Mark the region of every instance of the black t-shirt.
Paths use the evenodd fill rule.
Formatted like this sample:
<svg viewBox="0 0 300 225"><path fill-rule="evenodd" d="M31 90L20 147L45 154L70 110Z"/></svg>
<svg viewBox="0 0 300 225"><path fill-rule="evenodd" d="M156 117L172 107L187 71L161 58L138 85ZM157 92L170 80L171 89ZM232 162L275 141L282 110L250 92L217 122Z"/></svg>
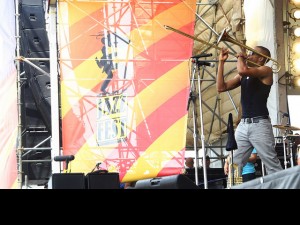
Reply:
<svg viewBox="0 0 300 225"><path fill-rule="evenodd" d="M267 107L267 100L269 96L270 90L272 85L267 85L263 83L257 78L246 77L242 77L241 84L241 92L242 114L242 118L250 118L260 116L268 116L269 114Z"/></svg>

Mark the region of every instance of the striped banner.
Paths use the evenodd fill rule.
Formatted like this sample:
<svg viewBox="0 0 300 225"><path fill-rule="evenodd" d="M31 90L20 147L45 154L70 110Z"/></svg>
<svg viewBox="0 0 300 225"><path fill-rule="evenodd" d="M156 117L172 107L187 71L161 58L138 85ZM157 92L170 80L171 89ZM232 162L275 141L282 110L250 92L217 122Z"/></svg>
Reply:
<svg viewBox="0 0 300 225"><path fill-rule="evenodd" d="M184 166L184 159L187 123L187 104L189 96L189 59L192 53L193 40L165 29L165 25L173 27L189 34L193 34L196 0L150 1L92 1L86 2L62 0L59 3L59 30L61 86L62 120L62 133L63 151L65 155L75 155L75 159L70 165L71 171L88 173L95 169L101 169L119 173L121 182L126 182L167 175L180 174Z"/></svg>
<svg viewBox="0 0 300 225"><path fill-rule="evenodd" d="M3 189L17 188L17 170L16 155L17 135L18 121L17 98L17 90L16 79L17 75L15 65L14 66L16 44L15 37L15 14L14 1L8 0L0 0L0 13L2 17L0 21L0 94L0 103L1 107L0 114L0 188Z"/></svg>

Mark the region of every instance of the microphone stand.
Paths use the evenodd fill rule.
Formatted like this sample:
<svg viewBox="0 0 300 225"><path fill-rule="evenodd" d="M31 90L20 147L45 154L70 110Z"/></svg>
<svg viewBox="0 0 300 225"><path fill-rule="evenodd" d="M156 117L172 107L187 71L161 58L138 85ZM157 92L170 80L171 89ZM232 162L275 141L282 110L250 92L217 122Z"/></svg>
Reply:
<svg viewBox="0 0 300 225"><path fill-rule="evenodd" d="M286 148L285 143L286 145L287 136L286 136L288 131L287 130L286 128L284 135L283 136L283 144L284 158L284 168L287 169L287 165L286 152Z"/></svg>
<svg viewBox="0 0 300 225"><path fill-rule="evenodd" d="M195 170L195 183L198 187L199 183L198 170L199 167L198 162L197 140L198 133L197 126L197 118L196 101L196 97L194 84L196 68L196 63L194 63L194 66L191 79L190 82L190 91L187 109L188 110L190 106L190 103L192 100L193 106L192 116L193 120L193 136L194 144Z"/></svg>
<svg viewBox="0 0 300 225"><path fill-rule="evenodd" d="M97 167L98 170L98 163L97 163L90 173L93 173Z"/></svg>
<svg viewBox="0 0 300 225"><path fill-rule="evenodd" d="M198 187L199 182L198 179L198 161L197 140L198 133L197 126L197 111L195 105L196 107L196 96L193 91L195 89L194 84L196 72L196 71L198 67L198 73L197 77L198 83L198 92L200 113L201 133L202 150L203 156L202 155L203 161L203 172L204 184L204 188L207 189L207 170L205 162L206 153L205 150L205 145L204 140L205 140L203 123L202 106L201 88L200 81L200 66L201 62L197 61L194 64L192 73L191 82L190 89L191 87L190 93L189 104L192 99L193 105L193 126L194 150L196 163L195 170L195 182ZM203 63L202 64L202 66L206 66Z"/></svg>
<svg viewBox="0 0 300 225"><path fill-rule="evenodd" d="M101 170L99 168L99 167L101 164L101 162L97 162L99 163L96 163L95 167L93 169L90 173L93 173L97 167L97 171Z"/></svg>
<svg viewBox="0 0 300 225"><path fill-rule="evenodd" d="M100 168L100 164L101 166L102 162L98 162L90 173L90 174L98 172L96 173L106 173L109 171L105 170L101 170ZM95 172L96 167L97 169Z"/></svg>
<svg viewBox="0 0 300 225"><path fill-rule="evenodd" d="M68 171L68 165L70 161L67 159L66 160L66 174Z"/></svg>
<svg viewBox="0 0 300 225"><path fill-rule="evenodd" d="M288 149L290 157L290 163L291 167L294 167L293 151L293 146L292 148L293 143L292 142L292 138L290 138L289 140L288 135L288 131L287 128L285 133L287 134L286 137L287 140L288 138ZM286 125L287 127L290 126L290 118L288 113L285 115L286 114L282 115L287 117L287 123ZM291 135L291 132L290 133Z"/></svg>
<svg viewBox="0 0 300 225"><path fill-rule="evenodd" d="M198 83L197 81L198 85L199 105L200 119L201 131L201 141L203 157L202 163L203 161L203 172L205 189L209 188L208 187L207 180L207 170L205 161L206 159L205 141L204 131L203 118L202 101L201 89L200 74L200 64L199 62L197 63L198 69L198 79L197 77ZM202 65L202 68L206 67L204 66L206 65Z"/></svg>
<svg viewBox="0 0 300 225"><path fill-rule="evenodd" d="M286 142L288 145L289 141L287 137L289 132L288 129L285 129L285 131L283 135L283 143L284 159L284 169L287 169L287 155ZM286 125L287 127L291 125L290 124L289 117L287 117L287 121ZM292 160L291 163L292 164L293 164ZM285 115L282 116L285 117Z"/></svg>

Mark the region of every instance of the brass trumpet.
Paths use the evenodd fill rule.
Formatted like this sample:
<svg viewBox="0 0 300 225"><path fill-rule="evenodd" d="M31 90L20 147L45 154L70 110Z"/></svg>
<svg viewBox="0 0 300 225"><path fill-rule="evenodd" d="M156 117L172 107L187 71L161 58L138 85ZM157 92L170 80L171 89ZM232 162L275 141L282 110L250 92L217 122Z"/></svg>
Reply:
<svg viewBox="0 0 300 225"><path fill-rule="evenodd" d="M217 42L218 43L221 41L225 41L233 43L240 46L244 48L252 51L259 55L260 55L273 61L277 63L276 64L275 66L278 68L274 68L272 65L272 69L274 72L278 72L279 71L281 67L279 66L278 62L271 58L258 52L251 48L247 46L242 44L231 38L229 36L226 32L226 30L224 29L221 34ZM164 24L165 29L168 29L185 36L195 40L209 46L218 50L222 50L222 48L217 46L218 45L212 44L210 43L195 37L183 32L169 26L165 25ZM251 61L246 59L246 61L250 61L253 64L257 66L261 66L260 65ZM236 56L236 54L231 52L227 53L234 56Z"/></svg>
<svg viewBox="0 0 300 225"><path fill-rule="evenodd" d="M272 66L272 70L275 72L279 72L281 68L281 67L278 62L274 59L261 53L250 47L245 45L230 37L226 31L224 28L220 35L217 42L218 45L220 41L226 41L237 45L243 48L253 52L261 56L274 62Z"/></svg>

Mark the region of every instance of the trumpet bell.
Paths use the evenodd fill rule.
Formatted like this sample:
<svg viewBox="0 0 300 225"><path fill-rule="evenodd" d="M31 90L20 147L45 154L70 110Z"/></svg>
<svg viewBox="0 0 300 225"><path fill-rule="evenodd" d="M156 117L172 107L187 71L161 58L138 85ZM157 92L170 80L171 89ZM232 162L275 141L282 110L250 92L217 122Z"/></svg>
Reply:
<svg viewBox="0 0 300 225"><path fill-rule="evenodd" d="M249 47L244 45L231 37L230 36L227 32L226 28L224 28L219 36L218 41L217 39L217 44L219 44L219 42L224 41L226 41L237 45L246 49L253 51L255 51L255 50Z"/></svg>
<svg viewBox="0 0 300 225"><path fill-rule="evenodd" d="M219 36L218 41L217 39L217 44L218 44L222 41L227 41L227 39L229 36L226 30L227 29L223 29L223 30Z"/></svg>

